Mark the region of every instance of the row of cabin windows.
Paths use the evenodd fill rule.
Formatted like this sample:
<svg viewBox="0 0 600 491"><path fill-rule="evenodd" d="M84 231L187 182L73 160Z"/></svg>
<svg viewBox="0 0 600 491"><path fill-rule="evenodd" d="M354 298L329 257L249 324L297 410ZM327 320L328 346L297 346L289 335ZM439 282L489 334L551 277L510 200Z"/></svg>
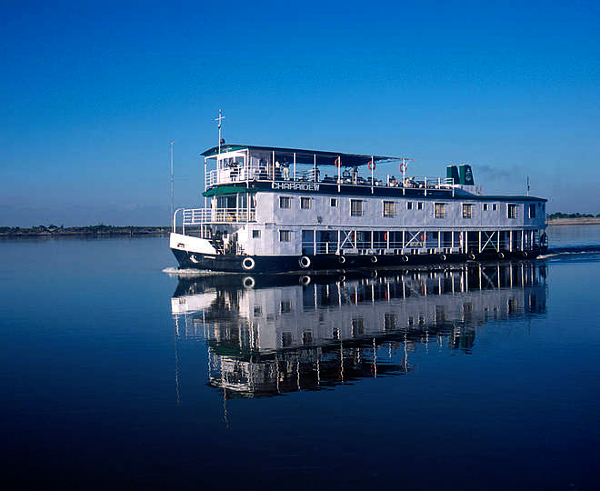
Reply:
<svg viewBox="0 0 600 491"><path fill-rule="evenodd" d="M364 201L359 199L350 199L350 215L356 217L364 215ZM392 218L396 216L396 202L383 200L383 217L387 217ZM446 203L435 203L434 214L435 218L443 219L446 218ZM462 219L472 219L474 206L473 204L462 203ZM507 204L507 217L512 220L517 218L517 204ZM279 196L279 206L282 210L291 208L291 197ZM300 209L311 209L311 197L300 197ZM528 218L536 218L536 204L530 204L528 207ZM330 198L330 207L338 207L338 198ZM490 211L490 206L487 202L482 205L483 211ZM491 204L491 211L498 211L498 205L496 202ZM407 210L413 210L413 202L409 201L406 204ZM417 210L423 210L424 202L417 202ZM538 204L539 208L544 205Z"/></svg>
<svg viewBox="0 0 600 491"><path fill-rule="evenodd" d="M438 219L442 219L446 218L447 203L435 203L434 216ZM473 215L474 205L469 203L462 203L462 219L472 219ZM512 219L517 219L517 204L507 204L507 218ZM529 205L529 218L535 218L535 205ZM492 210L497 211L497 204L492 204ZM485 211L488 209L488 205L484 203L483 210Z"/></svg>
<svg viewBox="0 0 600 491"><path fill-rule="evenodd" d="M366 335L366 326L364 318L361 317L351 318L351 333L352 337L358 337ZM293 337L292 332L286 331L281 334L282 347L290 347L293 343ZM302 345L309 345L314 343L312 330L304 330L302 333ZM336 340L340 339L340 328L332 328L332 339ZM425 321L425 318L423 314L420 314L419 318L423 317L423 325Z"/></svg>

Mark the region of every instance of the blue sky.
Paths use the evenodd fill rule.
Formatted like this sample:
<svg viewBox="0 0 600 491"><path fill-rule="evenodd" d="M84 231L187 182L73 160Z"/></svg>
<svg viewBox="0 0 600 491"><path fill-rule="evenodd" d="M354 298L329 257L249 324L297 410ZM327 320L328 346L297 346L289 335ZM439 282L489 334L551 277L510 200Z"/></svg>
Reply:
<svg viewBox="0 0 600 491"><path fill-rule="evenodd" d="M202 190L202 151L218 142L214 118L221 107L225 113L224 136L228 142L408 156L417 160L410 173L431 176L444 174L446 164L467 162L473 166L476 180L489 192L524 193L526 175L530 176L533 194L549 198L548 211L600 212L600 2L276 2L5 2L0 2L0 225L167 224L169 204L169 141L175 141L176 206L198 206Z"/></svg>

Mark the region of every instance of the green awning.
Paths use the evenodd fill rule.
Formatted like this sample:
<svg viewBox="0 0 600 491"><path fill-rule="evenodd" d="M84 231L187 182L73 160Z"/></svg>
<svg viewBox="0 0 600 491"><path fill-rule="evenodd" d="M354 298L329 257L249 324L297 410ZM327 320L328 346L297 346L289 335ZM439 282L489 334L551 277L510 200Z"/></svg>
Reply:
<svg viewBox="0 0 600 491"><path fill-rule="evenodd" d="M268 152L275 155L275 160L293 162L303 165L312 165L316 162L316 166L333 166L350 167L367 165L372 159L377 164L389 161L399 161L402 157L385 156L369 154L351 154L338 152L291 148L257 146L251 145L229 144L220 146L220 153L247 150L251 153L255 151ZM213 147L200 154L205 157L212 158L218 155L219 151L219 147Z"/></svg>
<svg viewBox="0 0 600 491"><path fill-rule="evenodd" d="M205 197L240 194L252 192L252 190L245 187L229 186L224 186L216 186L211 188L203 193L204 198Z"/></svg>

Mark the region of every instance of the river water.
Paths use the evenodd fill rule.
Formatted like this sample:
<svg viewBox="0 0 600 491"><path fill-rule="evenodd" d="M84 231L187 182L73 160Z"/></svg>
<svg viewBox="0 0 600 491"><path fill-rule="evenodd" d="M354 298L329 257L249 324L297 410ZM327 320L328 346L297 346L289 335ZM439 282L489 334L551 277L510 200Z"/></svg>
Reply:
<svg viewBox="0 0 600 491"><path fill-rule="evenodd" d="M600 325L598 315L600 276L600 226L549 228L551 252L539 261L459 265L444 269L349 273L327 276L207 276L178 278L162 271L175 265L165 238L86 240L0 241L0 312L3 322L0 349L0 433L3 483L10 487L86 488L287 488L521 489L597 489L600 431Z"/></svg>

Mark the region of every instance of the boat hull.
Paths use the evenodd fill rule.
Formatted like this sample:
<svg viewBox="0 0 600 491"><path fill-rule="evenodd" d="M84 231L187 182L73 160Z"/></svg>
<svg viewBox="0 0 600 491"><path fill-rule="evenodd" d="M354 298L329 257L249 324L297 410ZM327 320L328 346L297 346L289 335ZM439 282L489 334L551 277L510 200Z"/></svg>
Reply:
<svg viewBox="0 0 600 491"><path fill-rule="evenodd" d="M452 263L458 263L473 260L478 261L520 259L533 259L542 254L544 250L538 248L527 251L507 252L485 251L479 254L420 254L398 255L346 255L340 256L335 254L310 256L246 256L222 254L212 255L184 251L177 249L171 249L182 270L188 268L221 272L246 273L263 273L338 270L358 268L375 268Z"/></svg>

